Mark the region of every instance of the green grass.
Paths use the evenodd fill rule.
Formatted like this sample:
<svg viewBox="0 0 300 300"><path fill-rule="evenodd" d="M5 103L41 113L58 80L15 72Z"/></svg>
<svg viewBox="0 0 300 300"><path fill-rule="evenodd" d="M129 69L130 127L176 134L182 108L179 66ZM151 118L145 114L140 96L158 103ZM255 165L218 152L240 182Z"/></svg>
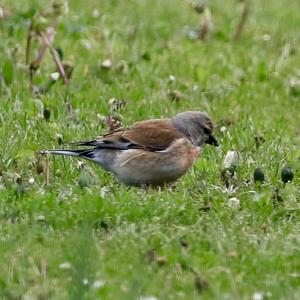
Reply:
<svg viewBox="0 0 300 300"><path fill-rule="evenodd" d="M69 14L60 19L54 45L63 48L65 60L73 61L75 68L69 87L57 82L46 95L34 96L28 87L28 71L24 62L27 30L30 22L25 13L33 7L47 8L47 1L21 1L5 0L4 7L10 11L10 17L0 22L0 67L7 61L13 61L14 71L11 84L1 81L0 100L0 172L0 299L143 299L150 296L161 299L252 299L255 293L262 293L265 299L300 299L299 231L300 221L299 191L300 153L300 86L291 86L291 79L300 80L300 34L299 3L295 1L252 1L251 12L239 42L232 39L242 9L236 1L210 1L214 27L207 41L190 40L184 32L198 27L202 20L185 0L86 1L69 0ZM219 148L207 147L191 172L170 188L145 190L121 185L111 176L88 162L86 168L95 178L95 183L82 189L78 183L79 173L76 159L51 157L50 186L45 186L43 175L37 176L35 169L35 150L59 147L55 134L63 134L65 142L93 138L108 129L98 118L109 113L109 98L126 99L127 105L120 111L125 126L142 119L166 117L185 110L202 110L208 112L217 125L216 134L221 144ZM238 178L232 189L227 189L220 177L222 162L227 151L232 149L238 151L240 156ZM36 85L44 82L55 69L48 52L35 79ZM280 181L280 169L287 164L295 171L294 182L284 186ZM262 187L255 186L252 179L255 167L265 168L267 181ZM195 271L208 283L208 289L198 291L195 285ZM168 98L168 90L181 90L183 97L176 102ZM106 71L100 68L101 61L111 58L113 67ZM41 115L44 106L50 109L51 115L48 122ZM22 177L23 194L15 181L16 172ZM241 201L239 207L231 207L229 199L235 197ZM67 102L72 102L74 113L72 118L68 115ZM265 141L258 146L254 140L261 135ZM276 188L282 199L280 203L276 197ZM173 82L168 81L170 74L177 79ZM93 18L94 8L101 14ZM32 176L35 180L34 185L27 182ZM264 35L270 35L270 41L264 41ZM221 126L228 128L225 132L220 131Z"/></svg>

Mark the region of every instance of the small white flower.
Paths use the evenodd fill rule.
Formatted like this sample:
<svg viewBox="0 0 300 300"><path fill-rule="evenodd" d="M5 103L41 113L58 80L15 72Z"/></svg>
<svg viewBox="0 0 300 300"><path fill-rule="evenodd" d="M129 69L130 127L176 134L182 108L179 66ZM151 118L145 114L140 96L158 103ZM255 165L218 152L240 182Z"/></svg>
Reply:
<svg viewBox="0 0 300 300"><path fill-rule="evenodd" d="M112 61L110 59L106 59L101 63L101 67L104 68L108 69L112 67Z"/></svg>
<svg viewBox="0 0 300 300"><path fill-rule="evenodd" d="M77 168L78 170L82 170L85 166L85 163L81 161L78 161L77 164Z"/></svg>
<svg viewBox="0 0 300 300"><path fill-rule="evenodd" d="M100 15L100 13L98 9L95 9L92 11L92 15L94 18L98 18Z"/></svg>
<svg viewBox="0 0 300 300"><path fill-rule="evenodd" d="M197 84L193 86L193 91L195 92L199 91L200 88L199 85L198 86Z"/></svg>
<svg viewBox="0 0 300 300"><path fill-rule="evenodd" d="M95 280L92 286L93 288L97 289L101 288L105 285L105 281L103 280Z"/></svg>
<svg viewBox="0 0 300 300"><path fill-rule="evenodd" d="M255 300L263 300L264 296L263 292L255 292L253 295L252 299Z"/></svg>
<svg viewBox="0 0 300 300"><path fill-rule="evenodd" d="M228 151L224 159L223 163L223 167L224 169L228 169L232 168L237 169L238 165L238 153L235 151Z"/></svg>
<svg viewBox="0 0 300 300"><path fill-rule="evenodd" d="M300 86L300 80L297 78L294 77L290 78L289 82L291 87L296 87Z"/></svg>
<svg viewBox="0 0 300 300"><path fill-rule="evenodd" d="M59 72L53 72L55 73L51 73L50 76L51 80L56 81L58 80L60 76Z"/></svg>
<svg viewBox="0 0 300 300"><path fill-rule="evenodd" d="M46 219L44 215L38 215L36 218L37 221L45 221Z"/></svg>
<svg viewBox="0 0 300 300"><path fill-rule="evenodd" d="M233 197L229 199L228 202L228 206L232 208L236 208L240 206L240 200L238 198L234 197Z"/></svg>
<svg viewBox="0 0 300 300"><path fill-rule="evenodd" d="M117 103L117 99L115 98L110 98L108 101L108 105L111 106L115 105Z"/></svg>
<svg viewBox="0 0 300 300"><path fill-rule="evenodd" d="M271 36L268 34L264 34L262 38L264 40L262 41L269 42L271 40Z"/></svg>
<svg viewBox="0 0 300 300"><path fill-rule="evenodd" d="M59 269L64 270L68 270L72 268L72 266L70 262L64 262L59 265Z"/></svg>
<svg viewBox="0 0 300 300"><path fill-rule="evenodd" d="M220 132L225 133L223 132L227 131L227 128L224 126L223 125L220 129Z"/></svg>
<svg viewBox="0 0 300 300"><path fill-rule="evenodd" d="M28 180L28 182L31 186L32 185L35 183L35 179L32 177L31 176Z"/></svg>
<svg viewBox="0 0 300 300"><path fill-rule="evenodd" d="M82 281L83 285L87 286L89 282L87 278L84 278Z"/></svg>
<svg viewBox="0 0 300 300"><path fill-rule="evenodd" d="M174 82L176 78L174 77L176 76L170 75L169 74L169 78L168 78L170 82Z"/></svg>

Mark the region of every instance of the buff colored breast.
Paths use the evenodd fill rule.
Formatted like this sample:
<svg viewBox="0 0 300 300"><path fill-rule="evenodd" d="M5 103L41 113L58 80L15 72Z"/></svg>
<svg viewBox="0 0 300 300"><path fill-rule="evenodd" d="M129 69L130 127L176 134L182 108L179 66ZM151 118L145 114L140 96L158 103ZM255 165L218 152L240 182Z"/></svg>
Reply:
<svg viewBox="0 0 300 300"><path fill-rule="evenodd" d="M186 173L193 165L199 154L199 148L190 143L186 138L181 138L174 141L166 150L154 152L151 152L140 149L133 149L124 151L120 151L114 161L113 173L115 173L119 180L127 184L138 185L162 185L168 182L174 181Z"/></svg>

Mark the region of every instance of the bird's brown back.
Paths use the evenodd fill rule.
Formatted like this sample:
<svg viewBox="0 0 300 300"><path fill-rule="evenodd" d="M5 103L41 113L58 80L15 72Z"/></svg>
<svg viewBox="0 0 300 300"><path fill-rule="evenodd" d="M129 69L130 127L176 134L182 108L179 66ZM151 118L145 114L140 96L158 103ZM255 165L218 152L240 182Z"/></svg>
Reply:
<svg viewBox="0 0 300 300"><path fill-rule="evenodd" d="M171 124L169 119L155 119L134 123L129 129L121 129L111 133L105 135L99 140L116 142L117 141L128 141L132 143L140 146L143 148L147 148L155 150L163 150L167 148L173 141L179 138L183 137L183 134L176 130Z"/></svg>

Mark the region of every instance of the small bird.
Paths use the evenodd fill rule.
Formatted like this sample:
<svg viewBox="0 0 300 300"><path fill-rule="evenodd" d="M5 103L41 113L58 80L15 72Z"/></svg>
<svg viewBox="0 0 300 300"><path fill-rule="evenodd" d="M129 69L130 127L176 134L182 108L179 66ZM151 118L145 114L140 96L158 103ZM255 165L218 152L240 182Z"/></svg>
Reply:
<svg viewBox="0 0 300 300"><path fill-rule="evenodd" d="M74 156L92 161L100 165L103 169L112 173L122 182L129 185L144 186L152 185L153 186L162 185L176 180L182 176L191 168L198 157L201 149L206 144L218 146L216 138L212 135L214 125L206 113L197 111L188 111L179 113L172 118L160 119L152 119L134 123L131 127L118 129L112 132L103 135L93 140L70 143L75 146L86 146L87 148L72 150L51 150L41 151L41 153L59 155Z"/></svg>

